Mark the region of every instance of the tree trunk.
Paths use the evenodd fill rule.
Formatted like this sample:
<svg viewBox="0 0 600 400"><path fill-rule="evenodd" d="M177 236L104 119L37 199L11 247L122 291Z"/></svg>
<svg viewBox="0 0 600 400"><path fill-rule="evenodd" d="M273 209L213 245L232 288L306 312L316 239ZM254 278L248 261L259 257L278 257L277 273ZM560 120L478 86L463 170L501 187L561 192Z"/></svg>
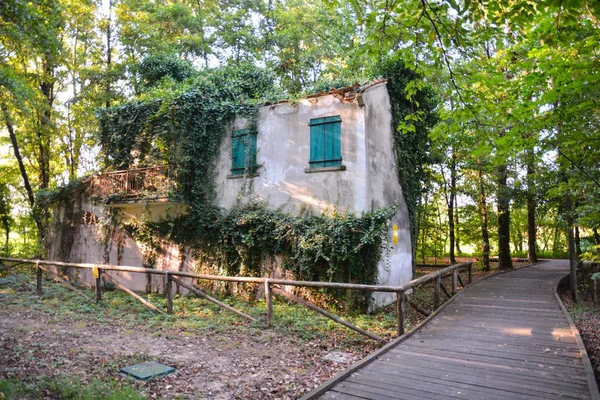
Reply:
<svg viewBox="0 0 600 400"><path fill-rule="evenodd" d="M478 173L480 194L479 194L481 217L481 228L483 245L482 247L483 269L487 272L490 268L490 246L488 226L487 201L484 184L483 173L481 163L479 163Z"/></svg>
<svg viewBox="0 0 600 400"><path fill-rule="evenodd" d="M424 200L423 204L421 208L420 218L418 218L419 222L419 229L421 236L421 263L425 263L425 259L426 255L425 251L426 241L427 228L427 224L425 220L427 218L428 196L427 191L424 194ZM416 258L416 250L415 252L415 260ZM413 272L414 274L414 267Z"/></svg>
<svg viewBox="0 0 600 400"><path fill-rule="evenodd" d="M449 198L447 202L448 212L449 240L449 256L451 265L456 263L455 252L454 253L455 245L455 230L454 207L455 200L456 194L456 163L454 149L451 149L452 153L449 166L450 168L450 194Z"/></svg>
<svg viewBox="0 0 600 400"><path fill-rule="evenodd" d="M555 227L554 240L553 239L552 256L557 258L558 254L559 247L560 241L560 236L561 232L557 221L557 226Z"/></svg>
<svg viewBox="0 0 600 400"><path fill-rule="evenodd" d="M12 121L7 107L5 103L0 103L0 108L2 112L6 128L8 130L15 157L17 161L29 203L34 221L38 230L38 238L43 240L42 234L44 227L40 214L36 210L36 204L35 197L23 160L17 140Z"/></svg>
<svg viewBox="0 0 600 400"><path fill-rule="evenodd" d="M578 302L578 284L577 269L578 265L575 240L573 209L573 201L570 190L568 175L567 173L569 169L567 161L562 154L560 147L557 147L557 151L559 155L558 161L559 169L559 177L567 189L564 197L563 210L566 222L567 222L567 236L569 255L570 277L570 288L572 301L576 303ZM557 126L557 137L561 138L563 134L561 123L559 122ZM556 100L553 104L555 113L558 106L558 102Z"/></svg>
<svg viewBox="0 0 600 400"><path fill-rule="evenodd" d="M564 203L564 210L566 222L567 222L568 236L569 261L570 267L570 287L572 300L576 303L578 302L578 294L577 289L578 285L577 278L577 268L578 264L576 250L574 229L573 208L571 195L570 193L565 196Z"/></svg>
<svg viewBox="0 0 600 400"><path fill-rule="evenodd" d="M598 231L597 227L593 227L593 232L596 249L599 254L600 252L600 235Z"/></svg>
<svg viewBox="0 0 600 400"><path fill-rule="evenodd" d="M528 235L528 259L530 263L534 263L538 261L537 254L537 234L535 212L536 214L535 185L535 163L533 149L529 149L527 156L527 213Z"/></svg>
<svg viewBox="0 0 600 400"><path fill-rule="evenodd" d="M513 268L510 248L510 196L509 189L507 185L508 169L506 164L503 164L497 167L497 182L498 186L497 197L498 225L498 245L499 269L504 270L511 269Z"/></svg>
<svg viewBox="0 0 600 400"><path fill-rule="evenodd" d="M456 196L455 198L455 205L454 209L455 221L455 242L456 252L459 257L462 253L462 252L460 248L460 242L458 233L459 221L457 198Z"/></svg>
<svg viewBox="0 0 600 400"><path fill-rule="evenodd" d="M10 228L8 225L4 228L6 228L5 239L5 256L8 257L9 255L9 246L10 232Z"/></svg>
<svg viewBox="0 0 600 400"><path fill-rule="evenodd" d="M575 241L576 255L579 257L582 253L581 247L580 232L579 226L575 226Z"/></svg>
<svg viewBox="0 0 600 400"><path fill-rule="evenodd" d="M106 62L106 102L105 104L108 109L112 103L110 101L111 97L111 79L112 57L112 43L111 39L112 19L112 10L113 0L109 0L108 5L108 22L106 30L107 57Z"/></svg>
<svg viewBox="0 0 600 400"><path fill-rule="evenodd" d="M35 199L34 194L32 188L30 184L29 178L25 168L23 160L14 130L11 118L7 107L5 103L1 103L0 107L2 111L5 125L9 133L10 138L14 153L16 158L27 195L30 207L33 209L35 205Z"/></svg>
<svg viewBox="0 0 600 400"><path fill-rule="evenodd" d="M36 134L38 141L38 167L39 189L45 189L49 188L50 180L50 162L51 154L50 145L54 128L53 117L53 108L55 97L55 75L56 65L54 55L49 52L44 54L43 65L44 74L40 86L40 90L44 98L45 102L42 109L38 113L38 117ZM38 226L38 234L40 243L44 248L47 232L48 222L50 217L48 209L36 207L33 212L37 214Z"/></svg>

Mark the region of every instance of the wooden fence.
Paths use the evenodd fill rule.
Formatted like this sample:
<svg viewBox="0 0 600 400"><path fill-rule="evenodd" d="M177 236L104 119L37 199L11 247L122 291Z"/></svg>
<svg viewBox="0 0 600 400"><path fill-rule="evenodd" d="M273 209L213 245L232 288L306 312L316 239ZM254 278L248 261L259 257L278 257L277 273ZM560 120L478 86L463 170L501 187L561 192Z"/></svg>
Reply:
<svg viewBox="0 0 600 400"><path fill-rule="evenodd" d="M268 325L273 321L273 294L279 295L304 306L333 320L357 332L376 340L385 341L382 337L362 329L307 301L283 290L283 286L355 290L396 293L397 336L405 334L406 305L413 307L417 312L426 317L431 313L411 299L411 294L417 288L429 283L433 283L433 313L442 303L442 291L448 299L457 293L459 282L462 287L466 286L459 273L460 270L468 270L468 283L472 282L472 261L448 266L399 286L370 285L346 283L286 280L256 277L222 276L153 269L139 267L98 264L76 263L31 259L21 259L0 257L0 270L7 270L21 280L23 285L29 289L34 290L10 268L23 264L30 264L36 267L37 274L36 293L41 296L43 289L42 284L43 272L50 274L69 289L91 301L87 295L46 267L51 266L76 268L92 270L95 281L95 302L102 300L102 277L110 281L118 288L128 293L157 313L168 314L173 313L173 299L172 282L179 284L194 294L218 305L250 321L256 321L256 319L212 297L192 284L185 283L179 278L191 278L201 280L255 283L264 285ZM161 310L106 273L109 271L116 271L160 275L164 276L167 300L167 312ZM451 289L445 286L441 279L452 277ZM16 263L9 266L5 263Z"/></svg>

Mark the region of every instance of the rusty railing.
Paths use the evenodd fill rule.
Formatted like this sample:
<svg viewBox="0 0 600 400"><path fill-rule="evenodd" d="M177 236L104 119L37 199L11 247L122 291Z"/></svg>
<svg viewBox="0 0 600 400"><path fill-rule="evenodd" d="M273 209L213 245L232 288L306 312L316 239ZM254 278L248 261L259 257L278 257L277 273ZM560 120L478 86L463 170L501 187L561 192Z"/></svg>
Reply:
<svg viewBox="0 0 600 400"><path fill-rule="evenodd" d="M107 199L114 198L131 199L154 198L166 198L177 192L177 177L175 167L167 165L109 172L98 175L93 177L91 192L93 197Z"/></svg>

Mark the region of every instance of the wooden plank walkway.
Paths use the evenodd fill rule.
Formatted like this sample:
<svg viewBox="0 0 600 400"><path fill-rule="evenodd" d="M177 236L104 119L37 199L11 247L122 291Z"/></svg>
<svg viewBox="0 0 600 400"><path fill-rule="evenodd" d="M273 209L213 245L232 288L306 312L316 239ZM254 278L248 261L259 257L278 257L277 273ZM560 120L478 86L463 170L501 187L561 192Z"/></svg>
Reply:
<svg viewBox="0 0 600 400"><path fill-rule="evenodd" d="M568 273L568 264L563 261L550 261L483 280L468 287L426 325L405 340L401 338L358 367L351 367L337 379L335 378L304 398L339 399L483 399L487 400L504 399L598 399L598 390L584 365L588 357L580 348L580 339L571 328L570 322L555 296L555 288L559 280Z"/></svg>

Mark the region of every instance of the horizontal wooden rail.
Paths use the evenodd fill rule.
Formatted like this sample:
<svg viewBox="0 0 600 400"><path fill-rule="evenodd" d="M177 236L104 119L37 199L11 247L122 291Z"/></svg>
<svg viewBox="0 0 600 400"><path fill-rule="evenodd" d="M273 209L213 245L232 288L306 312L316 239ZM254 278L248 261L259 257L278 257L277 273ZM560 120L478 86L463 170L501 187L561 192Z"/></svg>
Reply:
<svg viewBox="0 0 600 400"><path fill-rule="evenodd" d="M118 174L123 174L129 172L143 172L141 171L155 170L166 169L175 168L171 165L157 165L159 166L154 166L138 168L121 170L109 171L101 173L95 176L113 175Z"/></svg>
<svg viewBox="0 0 600 400"><path fill-rule="evenodd" d="M430 282L434 281L434 310L441 304L440 293L441 289L448 297L452 297L457 291L458 281L464 287L463 281L458 273L459 269L468 269L468 283L472 282L472 261L450 265L399 286L372 285L332 282L300 281L254 277L224 276L165 270L128 266L121 266L102 264L80 263L72 263L57 261L0 257L0 265L4 262L26 263L36 265L39 271L40 265L67 267L97 270L98 276L107 271L115 271L152 274L165 276L168 290L168 311L172 313L172 303L170 285L170 281L173 280L187 288L196 294L200 291L196 288L192 289L174 277L181 277L205 280L254 283L265 285L265 295L267 310L267 323L271 322L273 316L271 290L275 289L281 295L282 291L270 285L355 290L395 293L397 300L397 330L398 336L404 334L404 325L406 314L405 302L426 316L427 312L408 299L407 292ZM96 301L101 300L101 291L100 278L96 278ZM452 287L449 291L442 282L442 278L452 277ZM305 300L294 298L293 300L312 309ZM378 340L382 339L370 333L368 336ZM133 292L118 285L122 289L133 295ZM339 318L326 315L338 322ZM247 319L253 319L251 316L241 315ZM202 297L208 298L208 294L202 293ZM150 309L152 305L143 301ZM138 300L144 300L135 295ZM284 296L291 296L287 292ZM210 297L210 301L217 300ZM109 276L105 275L109 279L114 282ZM160 309L155 311L163 313Z"/></svg>
<svg viewBox="0 0 600 400"><path fill-rule="evenodd" d="M450 264L424 264L420 263L422 264L415 264L415 268L444 268L452 265Z"/></svg>

